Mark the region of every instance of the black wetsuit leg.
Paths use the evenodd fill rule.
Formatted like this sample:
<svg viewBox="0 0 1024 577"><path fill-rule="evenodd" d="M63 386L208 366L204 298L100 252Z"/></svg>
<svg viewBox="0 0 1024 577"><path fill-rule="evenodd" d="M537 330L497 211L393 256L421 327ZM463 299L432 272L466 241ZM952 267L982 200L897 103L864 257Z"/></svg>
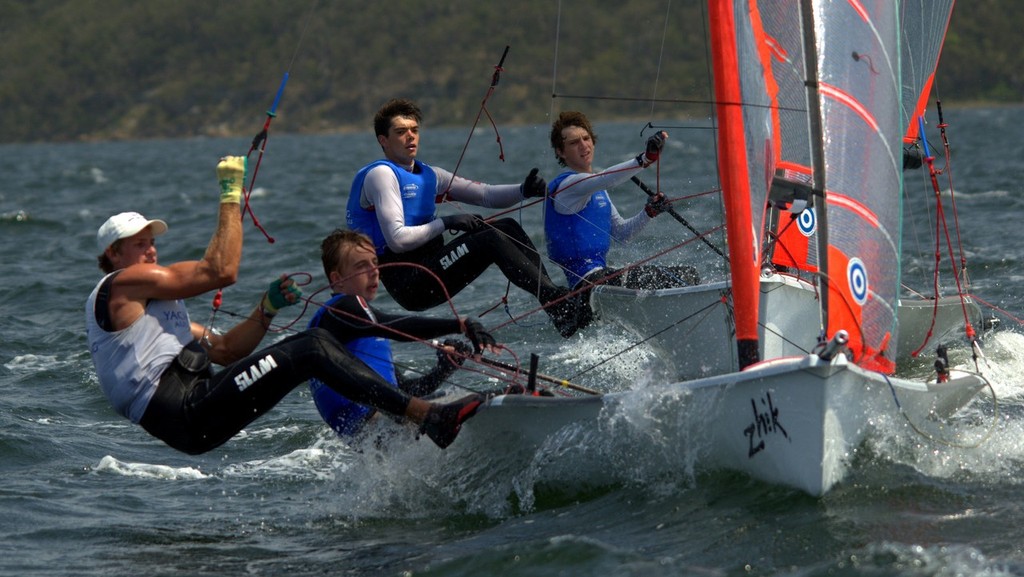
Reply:
<svg viewBox="0 0 1024 577"><path fill-rule="evenodd" d="M200 454L221 445L279 402L295 387L315 377L351 400L396 415L403 415L411 398L389 384L365 364L346 350L337 339L324 329L315 328L292 336L260 350L214 374L201 367L188 367L177 359L167 370L140 424L149 432L174 448L190 454Z"/></svg>
<svg viewBox="0 0 1024 577"><path fill-rule="evenodd" d="M467 286L493 264L497 265L511 282L521 289L537 296L542 304L563 296L567 290L554 284L543 264L540 254L521 226L514 219L500 219L476 231L462 234L444 245L439 239L413 251L397 254L387 249L380 259L381 264L408 262L418 264L428 269L430 274L416 267L388 266L380 269L381 280L391 296L405 309L415 311L425 310L446 302L445 291L437 284L439 278L450 297L454 296Z"/></svg>

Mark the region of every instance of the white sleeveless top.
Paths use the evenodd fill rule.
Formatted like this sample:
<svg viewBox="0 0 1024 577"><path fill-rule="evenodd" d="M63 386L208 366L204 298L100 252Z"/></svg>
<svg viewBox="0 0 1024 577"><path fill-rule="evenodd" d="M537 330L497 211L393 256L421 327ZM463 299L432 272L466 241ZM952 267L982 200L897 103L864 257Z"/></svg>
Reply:
<svg viewBox="0 0 1024 577"><path fill-rule="evenodd" d="M190 320L182 300L152 300L147 303L144 314L127 327L119 331L109 332L100 327L96 320L95 307L99 290L108 275L97 284L88 298L85 317L89 346L101 388L115 410L135 423L140 421L159 383L160 377L176 356L192 339Z"/></svg>

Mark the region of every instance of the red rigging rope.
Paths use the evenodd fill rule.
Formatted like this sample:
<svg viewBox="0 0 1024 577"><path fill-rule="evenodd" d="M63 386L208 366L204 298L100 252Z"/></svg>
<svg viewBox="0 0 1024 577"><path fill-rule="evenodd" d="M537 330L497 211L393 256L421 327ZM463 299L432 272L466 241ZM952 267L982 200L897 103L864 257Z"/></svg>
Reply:
<svg viewBox="0 0 1024 577"><path fill-rule="evenodd" d="M947 176L951 200L954 222L954 229L957 239L957 245L960 257L960 273L964 275L965 279L965 290L970 292L970 281L966 278L967 272L967 267L966 258L963 249L958 217L958 211L956 207L956 197L954 193L952 170L952 162L949 144L946 133L946 129L948 125L944 120L940 100L936 100L937 113L939 122L940 136L943 143L946 167L945 172Z"/></svg>
<svg viewBox="0 0 1024 577"><path fill-rule="evenodd" d="M255 226L263 233L269 243L273 244L275 240L261 225L251 207L250 200L251 193L255 188L255 183L267 144L271 122L276 116L276 112L289 78L289 71L294 63L307 31L317 3L314 1L308 12L290 61L277 91L271 107L266 111L266 119L260 132L256 134L246 155L247 159L258 148L258 154L248 188L244 189L244 206L242 212L242 219L247 212L251 217Z"/></svg>
<svg viewBox="0 0 1024 577"><path fill-rule="evenodd" d="M253 139L250 149L246 154L247 159L258 148L258 155L248 187L243 190L244 196L244 206L242 212L242 219L247 212L252 218L254 226L263 233L269 243L273 244L275 240L260 223L251 207L250 200L251 193L254 189L256 180L263 157L268 139L268 133L271 122L276 116L276 112L289 77L289 72L285 71L272 105L266 112L267 117L262 129Z"/></svg>
<svg viewBox="0 0 1024 577"><path fill-rule="evenodd" d="M453 171L452 172L453 176L446 190L437 199L438 203L446 201L452 185L468 148L470 142L480 119L481 114L486 114L494 132L499 149L499 159L504 162L505 158L500 134L494 121L486 107L487 102L493 93L500 80L500 74L503 70L503 64L511 46L507 45L497 65L495 65L491 83L481 103L477 114L468 136Z"/></svg>
<svg viewBox="0 0 1024 577"><path fill-rule="evenodd" d="M289 73L285 71L283 79L279 87L272 105L266 112L267 117L262 129L253 139L250 149L246 154L247 159L259 146L259 154L248 187L243 186L243 205L240 217L244 220L247 211L251 217L253 223L264 235L271 244L275 242L274 238L270 236L260 223L250 205L250 198L251 192L254 188L256 179L265 149L270 125L274 117L288 79ZM217 291L213 299L211 316L205 330L208 332L222 303L223 287Z"/></svg>
<svg viewBox="0 0 1024 577"><path fill-rule="evenodd" d="M501 391L506 394L521 393L526 389L519 382L527 373L521 368L519 360L514 351L503 346L497 346L498 352L508 352L513 358L514 363L505 363L480 356L445 350L445 345L435 340L423 339L372 319L357 315L344 310L326 305L326 301L320 302L314 298L332 287L326 285L316 290L309 296L300 297L304 302L302 312L298 314L295 320L276 328L271 332L299 331L293 325L302 317L309 306L325 307L333 314L359 324L378 327L392 335L388 338L424 344L438 351L442 351L463 370L478 374L490 379L508 384ZM537 373L536 377L561 387L589 394L601 394L597 391L562 379ZM409 266L418 268L434 277L445 294L449 307L456 318L460 318L451 299L439 278L428 269L420 265L412 263L389 263L380 267ZM304 286L310 283L312 276L307 271L289 274L289 278L300 276L308 277L306 281L297 284ZM470 368L465 366L465 361L472 361L483 367L479 368ZM497 369L498 372L484 370L484 367ZM231 316L243 316L236 313L228 312ZM407 366L408 370L417 371ZM470 388L455 384L463 388ZM356 276L362 272L350 276Z"/></svg>
<svg viewBox="0 0 1024 577"><path fill-rule="evenodd" d="M937 178L941 171L934 166L935 157L930 151L924 131L924 117L918 117L920 138L924 153L924 161L928 168L929 177L935 197L936 205L935 240L935 267L933 275L933 288L935 295L931 325L921 346L910 354L916 358L931 338L937 314L939 287L939 270L941 262L941 244L944 235L950 260L954 269L953 273L964 319L966 338L973 343L976 339L976 333L967 311L966 299L969 288L964 286L961 281L961 272L966 276L966 263L960 246L962 270L956 271L956 261L942 202L941 193ZM950 194L953 198L953 191L949 164L948 143L945 136L945 124L941 119L940 111L940 122L943 140L946 145L946 171L950 181ZM955 221L957 239L959 245L960 238L958 221ZM955 201L953 205L954 217L956 219Z"/></svg>
<svg viewBox="0 0 1024 577"><path fill-rule="evenodd" d="M289 63L271 106L266 112L267 117L260 132L254 137L250 148L246 154L246 159L259 147L259 152L248 187L243 186L243 204L240 217L244 220L246 213L250 215L254 225L265 237L269 243L273 244L275 240L260 223L253 210L250 203L250 196L255 187L256 178L263 158L269 133L269 129L281 99L289 77L289 71L293 64L301 46L317 3L315 0L310 7L303 27ZM215 317L222 303L223 287L217 291L213 300L211 316L204 331L209 332Z"/></svg>

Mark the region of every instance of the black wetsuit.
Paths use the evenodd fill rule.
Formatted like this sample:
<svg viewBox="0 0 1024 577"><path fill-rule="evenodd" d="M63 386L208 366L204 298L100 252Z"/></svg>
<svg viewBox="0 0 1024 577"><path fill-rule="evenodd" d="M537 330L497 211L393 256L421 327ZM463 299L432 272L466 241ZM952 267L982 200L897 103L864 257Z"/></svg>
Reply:
<svg viewBox="0 0 1024 577"><path fill-rule="evenodd" d="M325 329L315 328L291 336L256 352L218 372L212 372L205 350L195 342L191 343L163 373L158 387L140 423L150 433L174 448L190 454L199 454L218 447L277 404L294 388L315 376L349 399L397 415L403 415L411 397L390 385L364 363L349 353L331 333Z"/></svg>
<svg viewBox="0 0 1024 577"><path fill-rule="evenodd" d="M310 326L326 329L341 342L346 344L359 339L381 338L403 342L431 339L446 335L461 334L463 329L460 319L454 318L435 318L416 315L402 315L383 312L369 305L365 300L353 295L336 295L311 319ZM436 368L428 374L411 378L395 373L398 388L412 395L421 396L434 392L458 366L440 359ZM393 366L383 353L377 358L363 358L369 366L378 365L378 370L394 372Z"/></svg>
<svg viewBox="0 0 1024 577"><path fill-rule="evenodd" d="M379 260L382 265L393 263L413 263L424 267L431 272L412 266L382 266L380 270L381 280L390 295L406 310L422 311L443 303L466 287L492 265L497 265L512 283L526 292L536 295L542 305L563 296L569 291L552 283L536 248L520 225L514 219L500 219L489 223L474 231L461 234L445 245L441 237L436 237L419 248L401 253L385 249ZM443 286L438 285L439 278Z"/></svg>

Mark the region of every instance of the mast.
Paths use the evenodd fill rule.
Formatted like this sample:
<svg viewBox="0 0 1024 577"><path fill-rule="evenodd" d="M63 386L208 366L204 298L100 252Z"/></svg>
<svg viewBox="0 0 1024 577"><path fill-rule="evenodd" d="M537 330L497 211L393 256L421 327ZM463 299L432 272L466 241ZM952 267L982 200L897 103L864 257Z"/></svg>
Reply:
<svg viewBox="0 0 1024 577"><path fill-rule="evenodd" d="M817 225L816 239L817 243L819 284L824 289L819 291L823 334L828 326L828 308L829 302L828 277L828 216L826 193L826 179L821 106L819 95L819 76L817 58L817 43L814 14L812 0L801 0L801 28L803 32L804 48L804 65L806 82L811 159L812 163L812 195L818 198L813 202ZM820 338L825 341L830 335L822 334Z"/></svg>
<svg viewBox="0 0 1024 577"><path fill-rule="evenodd" d="M888 373L895 371L893 339L898 336L899 246L902 181L902 135L904 130L901 109L899 4L891 2L800 0L811 163L811 187L817 224L818 277L824 341L841 331L848 332L850 358L861 367Z"/></svg>

